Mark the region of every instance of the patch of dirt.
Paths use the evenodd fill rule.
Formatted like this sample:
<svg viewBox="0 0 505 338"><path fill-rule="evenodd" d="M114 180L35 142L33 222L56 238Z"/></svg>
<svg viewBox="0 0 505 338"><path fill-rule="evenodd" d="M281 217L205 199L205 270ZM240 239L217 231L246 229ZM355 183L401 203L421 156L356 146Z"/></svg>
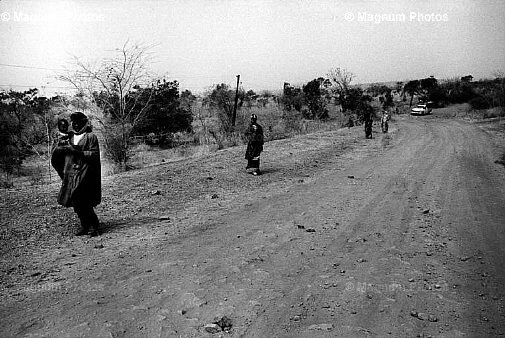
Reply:
<svg viewBox="0 0 505 338"><path fill-rule="evenodd" d="M260 337L410 336L414 337L497 336L505 333L503 281L505 277L504 249L505 189L503 168L492 161L497 148L491 143L492 135L467 122L445 119L437 115L418 118L403 115L391 123L389 135L375 133L375 139L366 140L361 127L314 134L266 143L262 161L264 175L256 177L245 173L244 147L230 148L205 157L166 164L115 176L103 182L104 200L97 211L106 233L98 238L72 237L76 221L71 210L55 207L57 184L40 190L10 190L1 192L2 265L1 278L0 336L171 337L209 337L213 336Z"/></svg>

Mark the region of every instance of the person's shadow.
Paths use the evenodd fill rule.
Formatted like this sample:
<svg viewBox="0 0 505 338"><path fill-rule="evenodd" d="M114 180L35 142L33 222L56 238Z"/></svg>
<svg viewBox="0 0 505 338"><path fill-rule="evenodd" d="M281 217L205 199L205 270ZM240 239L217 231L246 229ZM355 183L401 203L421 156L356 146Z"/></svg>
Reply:
<svg viewBox="0 0 505 338"><path fill-rule="evenodd" d="M138 217L134 217L130 219L126 219L122 220L115 219L101 220L100 222L99 231L101 234L114 233L114 232L129 228L136 225L153 223L160 222L159 218L148 216L140 216Z"/></svg>
<svg viewBox="0 0 505 338"><path fill-rule="evenodd" d="M278 168L268 167L266 168L260 168L262 175L274 174L280 171Z"/></svg>

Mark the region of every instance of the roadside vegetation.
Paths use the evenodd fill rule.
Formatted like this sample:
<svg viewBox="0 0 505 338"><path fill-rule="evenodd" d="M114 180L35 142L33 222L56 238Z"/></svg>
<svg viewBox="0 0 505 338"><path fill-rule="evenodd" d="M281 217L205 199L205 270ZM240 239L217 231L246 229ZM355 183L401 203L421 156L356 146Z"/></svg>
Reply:
<svg viewBox="0 0 505 338"><path fill-rule="evenodd" d="M266 141L360 124L365 111L377 115L383 108L397 114L408 113L415 100L422 102L431 101L436 108L464 105L464 112L474 117L487 118L505 116L505 74L497 74L494 79L474 81L471 75L455 79L437 80L434 76L403 82L361 85L353 82L355 75L345 68L334 68L304 84L296 85L287 82L277 92L265 91L259 92L243 87L236 88L226 83L214 84L204 94L195 94L187 90L181 91L178 82L152 73L149 67L152 57L149 46L132 44L127 41L117 52L115 57L90 64L75 57L72 70L58 76L76 89L73 94L61 94L50 97L41 96L37 87L24 91L6 90L0 91L0 187L9 188L19 185L45 184L59 181L49 163L58 118L67 118L72 111L81 111L89 116L101 142L104 171L106 175L191 156L196 156L232 146L242 145L245 141L243 136L251 114L256 114L264 128Z"/></svg>

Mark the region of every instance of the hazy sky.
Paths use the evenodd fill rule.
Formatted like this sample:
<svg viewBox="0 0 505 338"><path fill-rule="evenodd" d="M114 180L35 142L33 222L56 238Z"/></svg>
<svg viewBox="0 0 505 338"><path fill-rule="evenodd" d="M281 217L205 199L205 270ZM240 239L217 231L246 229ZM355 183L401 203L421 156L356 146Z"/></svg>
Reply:
<svg viewBox="0 0 505 338"><path fill-rule="evenodd" d="M201 0L167 1L16 1L0 0L0 87L21 90L25 86L46 87L46 94L64 90L55 79L56 72L69 62L72 54L92 61L108 55L127 40L155 45L153 51L156 62L151 65L154 71L179 81L182 88L199 91L216 83L223 82L234 85L238 73L245 89L281 89L284 81L299 85L326 74L332 67L344 67L356 74L356 82L398 81L433 76L440 79L471 74L476 78L491 77L497 71L505 71L505 0L389 1L233 1Z"/></svg>

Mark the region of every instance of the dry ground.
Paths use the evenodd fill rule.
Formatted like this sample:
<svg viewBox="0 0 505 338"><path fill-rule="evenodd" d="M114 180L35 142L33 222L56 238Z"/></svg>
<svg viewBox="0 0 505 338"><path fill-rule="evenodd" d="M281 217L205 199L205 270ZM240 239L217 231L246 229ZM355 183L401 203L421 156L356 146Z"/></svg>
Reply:
<svg viewBox="0 0 505 338"><path fill-rule="evenodd" d="M106 233L97 239L71 237L76 221L70 210L54 206L58 185L38 190L2 190L0 225L2 230L0 336L62 337L212 337L203 327L225 315L232 321L231 331L213 334L234 337L476 337L505 335L505 266L504 258L505 225L505 168L495 162L503 148L501 131L493 129L501 121L482 125L436 115L420 117L402 116L390 125L390 135L375 134L374 140L367 140L359 127L266 143L263 159L264 176L254 177L244 173L243 147L231 148L200 158L171 163L111 177L104 182L104 200L98 211Z"/></svg>

